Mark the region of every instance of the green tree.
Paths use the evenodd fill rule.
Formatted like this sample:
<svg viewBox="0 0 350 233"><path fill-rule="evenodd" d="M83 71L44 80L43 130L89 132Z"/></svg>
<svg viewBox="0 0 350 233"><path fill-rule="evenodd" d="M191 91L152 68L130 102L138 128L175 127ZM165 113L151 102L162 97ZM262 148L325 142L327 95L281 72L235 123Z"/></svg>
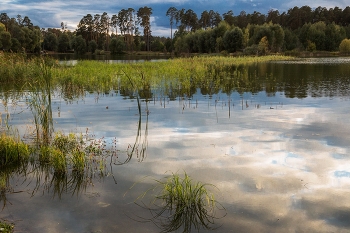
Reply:
<svg viewBox="0 0 350 233"><path fill-rule="evenodd" d="M144 39L146 43L147 49L148 52L150 50L150 46L151 30L150 17L152 13L152 8L145 6L146 7L142 7L137 11L137 15L138 21L140 25L144 30L143 29L144 35Z"/></svg>
<svg viewBox="0 0 350 233"><path fill-rule="evenodd" d="M97 44L95 40L91 40L90 42L89 40L88 46L89 50L91 53L95 53L95 52L97 48Z"/></svg>
<svg viewBox="0 0 350 233"><path fill-rule="evenodd" d="M283 46L284 42L284 38L285 36L284 31L280 25L279 24L275 24L269 23L270 28L272 32L272 37L271 50L274 52L280 52Z"/></svg>
<svg viewBox="0 0 350 233"><path fill-rule="evenodd" d="M307 39L312 42L315 43L317 51L318 50L325 50L326 46L325 48L326 35L325 32L326 30L326 26L325 22L321 21L311 25L308 31L307 35Z"/></svg>
<svg viewBox="0 0 350 233"><path fill-rule="evenodd" d="M266 36L265 36L262 38L261 39L258 45L258 49L260 54L264 55L268 53L269 43L269 42Z"/></svg>
<svg viewBox="0 0 350 233"><path fill-rule="evenodd" d="M8 28L10 20L9 15L8 17L7 13L0 13L0 23L2 23L5 27L5 31L8 31Z"/></svg>
<svg viewBox="0 0 350 233"><path fill-rule="evenodd" d="M121 39L113 38L112 39L110 43L110 50L111 54L119 54L123 53L123 51L125 48L125 44Z"/></svg>
<svg viewBox="0 0 350 233"><path fill-rule="evenodd" d="M223 17L224 21L225 21L231 26L235 24L235 19L234 14L232 10L227 11L229 12L223 14Z"/></svg>
<svg viewBox="0 0 350 233"><path fill-rule="evenodd" d="M86 42L84 38L83 39L82 35L80 35L73 38L72 43L72 47L74 50L74 52L81 55L86 53Z"/></svg>
<svg viewBox="0 0 350 233"><path fill-rule="evenodd" d="M151 50L155 52L163 52L165 47L163 43L158 39L154 40L151 44Z"/></svg>
<svg viewBox="0 0 350 233"><path fill-rule="evenodd" d="M176 20L176 15L178 10L174 7L171 7L167 10L166 15L167 16L168 16L170 21L171 33L171 40L173 40L173 34L172 30L174 23L175 18Z"/></svg>
<svg viewBox="0 0 350 233"><path fill-rule="evenodd" d="M58 41L58 52L62 52L64 53L68 51L70 47L70 43L69 36L65 33L63 33L59 36Z"/></svg>
<svg viewBox="0 0 350 233"><path fill-rule="evenodd" d="M44 50L53 51L57 51L58 47L58 41L57 36L53 33L50 32L46 34L43 42L43 48Z"/></svg>
<svg viewBox="0 0 350 233"><path fill-rule="evenodd" d="M111 24L112 28L115 30L115 34L117 37L118 33L118 20L119 20L117 15L112 15L111 20Z"/></svg>
<svg viewBox="0 0 350 233"><path fill-rule="evenodd" d="M210 16L209 12L205 10L205 12L204 10L201 14L201 18L199 20L199 24L201 28L205 29L210 27L211 26L210 23Z"/></svg>
<svg viewBox="0 0 350 233"><path fill-rule="evenodd" d="M336 23L330 23L332 24L328 24L325 31L325 50L330 51L337 51L339 48L339 44L340 44L342 40L346 38L346 33L343 27L340 26L335 24Z"/></svg>
<svg viewBox="0 0 350 233"><path fill-rule="evenodd" d="M11 38L11 45L12 43L11 48L11 50L14 52L18 52L22 51L22 48L20 42L15 38Z"/></svg>
<svg viewBox="0 0 350 233"><path fill-rule="evenodd" d="M235 52L243 48L243 33L241 29L237 27L234 27L232 30L226 31L223 37L223 44L225 48L228 52Z"/></svg>
<svg viewBox="0 0 350 233"><path fill-rule="evenodd" d="M307 42L306 50L310 52L312 52L316 50L317 48L316 44L313 42L309 40Z"/></svg>
<svg viewBox="0 0 350 233"><path fill-rule="evenodd" d="M199 26L198 22L198 18L196 13L191 9L188 9L187 11L181 14L181 27L188 32L197 30Z"/></svg>
<svg viewBox="0 0 350 233"><path fill-rule="evenodd" d="M4 24L0 22L0 32L2 32L6 31L6 28Z"/></svg>
<svg viewBox="0 0 350 233"><path fill-rule="evenodd" d="M77 36L81 35L86 41L89 41L93 39L94 37L94 25L93 18L91 14L88 14L82 18L79 23L76 30L76 34Z"/></svg>
<svg viewBox="0 0 350 233"><path fill-rule="evenodd" d="M178 55L182 53L188 53L189 51L189 50L188 46L184 37L181 37L176 40L174 45L175 53L176 54Z"/></svg>
<svg viewBox="0 0 350 233"><path fill-rule="evenodd" d="M270 23L268 22L270 22L274 24L279 24L280 22L280 14L278 10L273 10L271 9L268 13L266 20L266 22Z"/></svg>
<svg viewBox="0 0 350 233"><path fill-rule="evenodd" d="M339 46L339 51L342 53L350 53L350 39L343 39Z"/></svg>
<svg viewBox="0 0 350 233"><path fill-rule="evenodd" d="M297 48L299 43L299 40L296 34L292 32L289 28L285 28L284 31L284 48L287 50L293 50Z"/></svg>

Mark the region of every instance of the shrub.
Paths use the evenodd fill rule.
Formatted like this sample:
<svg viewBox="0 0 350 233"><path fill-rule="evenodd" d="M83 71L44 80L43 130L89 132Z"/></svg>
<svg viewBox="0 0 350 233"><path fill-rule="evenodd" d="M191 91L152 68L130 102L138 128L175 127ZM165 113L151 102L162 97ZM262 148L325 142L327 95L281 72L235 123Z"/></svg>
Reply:
<svg viewBox="0 0 350 233"><path fill-rule="evenodd" d="M342 41L339 46L339 51L342 53L350 53L350 39L346 39L342 40Z"/></svg>

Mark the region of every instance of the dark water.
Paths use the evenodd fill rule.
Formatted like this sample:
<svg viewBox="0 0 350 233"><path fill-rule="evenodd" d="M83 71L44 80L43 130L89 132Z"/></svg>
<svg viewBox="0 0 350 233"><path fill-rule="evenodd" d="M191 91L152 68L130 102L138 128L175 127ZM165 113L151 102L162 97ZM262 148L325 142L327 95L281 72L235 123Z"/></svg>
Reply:
<svg viewBox="0 0 350 233"><path fill-rule="evenodd" d="M53 191L41 189L33 194L35 176L29 173L25 179L14 176L12 182L14 193L7 194L7 204L0 213L0 218L15 222L18 232L157 232L161 231L154 224L141 222L139 217L150 218L150 212L132 203L136 198L155 183L154 179L160 179L170 173L188 174L195 180L213 184L220 190L213 189L217 199L226 209L227 216L216 220L216 226L222 226L213 232L348 232L350 228L350 117L350 59L346 58L311 59L291 62L279 62L242 67L246 75L234 84L230 76L222 81L224 88L203 88L199 85L194 85L189 93L172 96L160 94L162 90L156 89L150 90L147 101L143 98L141 102L142 117L138 115L137 100L115 89L107 94L90 93L68 102L56 94L52 104L55 130L80 133L87 129L98 138L111 142L116 138L120 162L127 158L125 151L129 145L134 145L137 132L142 133L136 145L139 149L146 148L146 154L135 153L129 162L123 165L112 165L112 171L107 177L94 179L92 185L78 195L66 192L59 199ZM11 115L11 123L16 125L21 134L26 134L31 123L31 114L24 102L9 108ZM135 187L129 190L136 181Z"/></svg>

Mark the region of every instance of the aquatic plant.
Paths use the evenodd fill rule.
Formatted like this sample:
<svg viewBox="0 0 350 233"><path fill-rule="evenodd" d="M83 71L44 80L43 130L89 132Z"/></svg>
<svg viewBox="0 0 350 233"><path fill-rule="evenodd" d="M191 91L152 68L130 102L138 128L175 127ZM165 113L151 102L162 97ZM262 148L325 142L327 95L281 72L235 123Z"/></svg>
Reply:
<svg viewBox="0 0 350 233"><path fill-rule="evenodd" d="M3 233L12 233L14 230L14 225L11 223L6 222L8 221L0 221L0 232Z"/></svg>
<svg viewBox="0 0 350 233"><path fill-rule="evenodd" d="M23 164L23 163L28 161L30 153L30 150L28 145L22 142L17 138L15 138L11 136L6 135L5 133L1 133L0 136L0 168L2 168L6 166L19 165Z"/></svg>
<svg viewBox="0 0 350 233"><path fill-rule="evenodd" d="M42 144L47 145L50 143L51 137L53 131L52 112L51 102L52 96L52 80L53 78L52 73L52 69L53 63L51 59L44 59L43 58L35 60L38 68L37 71L38 72L36 77L30 84L31 88L29 101L29 105L32 111L36 130L36 139L38 144Z"/></svg>
<svg viewBox="0 0 350 233"><path fill-rule="evenodd" d="M164 180L155 180L159 184L148 190L139 197L139 199L143 199L148 194L150 190L155 191L158 193L151 201L151 206L147 206L146 204L137 204L143 208L149 209L152 214L152 219L147 219L156 225L164 232L171 232L182 228L182 232L191 232L192 229L199 231L202 229L214 229L215 219L218 219L216 210L224 211L223 218L226 214L225 210L221 204L216 201L214 195L208 191L208 186L215 187L214 185L208 184L204 184L200 182L195 182L185 173L183 178L177 174L173 174Z"/></svg>

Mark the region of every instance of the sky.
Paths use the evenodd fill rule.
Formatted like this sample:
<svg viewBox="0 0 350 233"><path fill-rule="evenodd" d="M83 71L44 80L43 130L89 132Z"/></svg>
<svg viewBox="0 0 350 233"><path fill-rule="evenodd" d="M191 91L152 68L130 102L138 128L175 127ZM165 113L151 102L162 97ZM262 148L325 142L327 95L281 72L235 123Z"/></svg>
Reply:
<svg viewBox="0 0 350 233"><path fill-rule="evenodd" d="M136 0L131 0L127 1L123 0L71 0L73 1L62 0L0 0L0 13L7 13L10 18L15 17L19 14L23 17L28 16L34 25L38 25L42 28L59 28L62 22L67 23L68 29L75 30L80 20L87 14L101 14L106 11L109 16L116 14L122 9L133 8L137 10L141 7L147 6L153 8L153 13L151 19L152 34L156 36L170 36L170 29L169 20L166 16L166 11L171 7L175 7L178 9L191 9L196 12L199 18L204 10L213 10L222 14L232 10L236 16L242 11L249 13L257 11L265 15L271 9L277 10L281 13L295 6L301 7L307 5L314 9L319 6L329 8L337 6L343 9L349 4L347 0L249 0L154 0L146 0L142 1Z"/></svg>

